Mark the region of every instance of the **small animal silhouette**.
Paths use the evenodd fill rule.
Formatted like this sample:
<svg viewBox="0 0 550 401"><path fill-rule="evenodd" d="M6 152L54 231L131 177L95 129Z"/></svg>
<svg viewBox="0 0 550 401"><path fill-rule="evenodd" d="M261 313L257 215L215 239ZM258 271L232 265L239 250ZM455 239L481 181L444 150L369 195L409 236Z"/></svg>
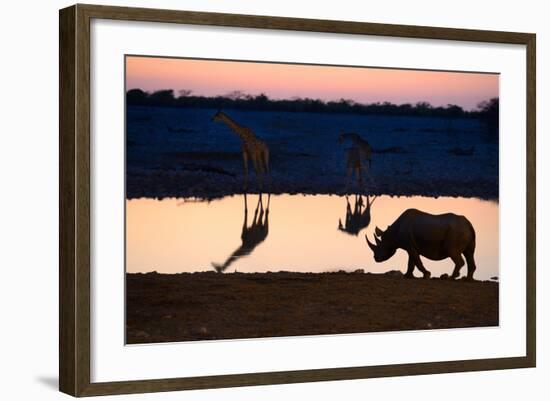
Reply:
<svg viewBox="0 0 550 401"><path fill-rule="evenodd" d="M212 121L222 121L241 139L244 174L244 189L246 190L248 186L248 160L251 160L258 179L260 190L263 190L263 183L264 175L269 173L269 149L266 143L256 137L254 133L250 128L240 125L223 112L219 111L212 117Z"/></svg>
<svg viewBox="0 0 550 401"><path fill-rule="evenodd" d="M241 237L242 244L229 256L223 264L212 263L212 265L217 272L220 273L224 272L232 264L237 260L248 255L261 243L265 240L269 232L269 217L270 195L269 193L268 196L267 206L265 210L265 216L262 200L262 194L260 194L255 210L251 226L248 226L248 217L247 196L245 192L244 196L244 203L245 207L244 212L244 220L242 228Z"/></svg>

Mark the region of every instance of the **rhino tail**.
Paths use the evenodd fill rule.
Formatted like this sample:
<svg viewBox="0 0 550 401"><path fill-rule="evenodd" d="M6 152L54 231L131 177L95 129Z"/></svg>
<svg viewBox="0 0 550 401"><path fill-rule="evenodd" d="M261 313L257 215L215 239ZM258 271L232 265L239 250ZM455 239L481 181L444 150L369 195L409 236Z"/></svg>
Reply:
<svg viewBox="0 0 550 401"><path fill-rule="evenodd" d="M474 228L470 221L467 218L466 220L467 222L471 231L471 234L472 238L470 243L467 248L467 250L471 252L473 254L475 250L476 244L476 233Z"/></svg>
<svg viewBox="0 0 550 401"><path fill-rule="evenodd" d="M476 234L472 224L468 221L471 230L472 236L470 243L467 246L464 252L464 255L466 259L468 271L467 276L467 280L474 280L474 273L476 270L476 265L474 256L476 244Z"/></svg>

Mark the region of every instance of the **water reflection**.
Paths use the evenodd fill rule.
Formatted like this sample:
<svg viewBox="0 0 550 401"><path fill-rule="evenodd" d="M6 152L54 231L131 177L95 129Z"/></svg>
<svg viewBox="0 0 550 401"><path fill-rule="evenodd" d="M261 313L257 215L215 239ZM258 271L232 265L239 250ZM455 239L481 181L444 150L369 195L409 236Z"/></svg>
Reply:
<svg viewBox="0 0 550 401"><path fill-rule="evenodd" d="M143 272L156 271L166 273L212 271L212 262L218 262L222 266L229 262L224 272L261 272L286 270L302 272L319 272L363 269L367 272L382 273L391 270L407 271L408 253L399 249L391 259L381 263L376 263L362 233L372 239L375 225L382 228L389 227L407 208L416 208L435 215L452 211L467 217L476 229L476 279L487 279L498 275L499 233L499 203L470 198L399 197L379 196L375 200L362 198L361 214L371 205L370 223L357 235L346 235L335 227L342 218L342 227L347 226L341 209L345 206L347 217L349 199L351 215L355 212L355 197L320 195L264 195L261 204L255 195L248 195L247 202L250 209L246 212L243 195L239 195L205 202L188 202L182 203L182 199L143 199L128 200L126 204L126 268L128 272ZM424 265L435 277L451 272L454 267L453 261L448 258L441 261L423 259ZM245 226L243 213L249 213L253 219L253 210L256 217ZM268 216L267 207L271 201L271 207L276 206L276 214ZM357 208L361 204L357 196Z"/></svg>
<svg viewBox="0 0 550 401"><path fill-rule="evenodd" d="M269 211L271 194L267 194L267 205L265 211L263 205L262 194L258 195L258 201L254 213L252 224L248 227L248 214L247 195L246 192L243 196L244 200L244 219L241 234L241 239L242 243L240 247L235 250L226 260L223 264L212 263L213 268L218 272L224 272L232 264L237 260L252 253L257 246L267 238L269 231Z"/></svg>
<svg viewBox="0 0 550 401"><path fill-rule="evenodd" d="M362 194L356 194L354 204L353 211L349 201L349 196L346 195L346 213L345 222L343 225L341 218L339 221L338 230L351 235L357 236L362 229L366 228L370 224L371 218L371 207L377 196L371 197L368 195L365 196L366 200L366 204L364 203Z"/></svg>

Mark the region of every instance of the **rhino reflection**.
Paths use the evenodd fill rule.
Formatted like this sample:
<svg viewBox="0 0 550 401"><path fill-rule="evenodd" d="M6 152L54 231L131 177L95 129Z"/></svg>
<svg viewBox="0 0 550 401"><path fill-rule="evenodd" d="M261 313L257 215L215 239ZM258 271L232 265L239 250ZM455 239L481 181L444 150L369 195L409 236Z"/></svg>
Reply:
<svg viewBox="0 0 550 401"><path fill-rule="evenodd" d="M265 240L268 235L269 229L269 217L270 195L269 193L265 210L263 205L262 194L258 195L258 202L256 206L251 226L248 226L248 213L247 196L245 192L244 196L244 220L241 235L241 239L242 243L240 247L235 250L226 260L223 264L212 263L212 265L216 271L220 273L225 271L232 264L237 260L252 253L257 246Z"/></svg>
<svg viewBox="0 0 550 401"><path fill-rule="evenodd" d="M345 225L340 218L339 222L338 229L349 234L357 236L359 232L370 224L371 218L371 207L377 196L372 197L366 196L366 206L364 202L362 195L356 194L353 209L351 207L348 196L346 196L346 210Z"/></svg>

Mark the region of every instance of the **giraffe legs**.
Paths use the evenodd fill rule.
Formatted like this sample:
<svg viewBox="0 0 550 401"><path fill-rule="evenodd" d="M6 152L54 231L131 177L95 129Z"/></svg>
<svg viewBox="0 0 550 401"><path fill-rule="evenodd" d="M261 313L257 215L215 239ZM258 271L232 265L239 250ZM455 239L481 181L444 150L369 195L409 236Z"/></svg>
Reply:
<svg viewBox="0 0 550 401"><path fill-rule="evenodd" d="M259 203L260 211L257 220L253 223L257 226L261 225L263 220L264 210L262 198L262 194L260 192L259 197Z"/></svg>
<svg viewBox="0 0 550 401"><path fill-rule="evenodd" d="M364 169L365 176L368 178L369 191L371 191L374 183L372 176L370 173L370 169L368 165L364 164L362 168Z"/></svg>
<svg viewBox="0 0 550 401"><path fill-rule="evenodd" d="M361 169L361 167L357 167L356 169L356 173L358 178L358 183L359 189L364 189L364 184Z"/></svg>
<svg viewBox="0 0 550 401"><path fill-rule="evenodd" d="M345 192L347 195L349 187L351 179L353 173L353 169L352 167L348 167L347 170L347 175L345 188Z"/></svg>
<svg viewBox="0 0 550 401"><path fill-rule="evenodd" d="M252 157L254 167L258 180L260 192L263 192L264 181L268 181L268 185L271 186L271 181L269 173L269 150L266 148L261 150Z"/></svg>
<svg viewBox="0 0 550 401"><path fill-rule="evenodd" d="M246 149L243 148L242 151L243 159L244 177L244 181L243 185L245 192L247 191L248 179L248 154L246 150Z"/></svg>
<svg viewBox="0 0 550 401"><path fill-rule="evenodd" d="M269 152L267 149L257 152L249 153L247 148L243 144L242 152L243 156L244 176L244 188L246 192L248 185L248 161L250 158L258 181L260 192L263 192L264 182L264 178L269 172Z"/></svg>
<svg viewBox="0 0 550 401"><path fill-rule="evenodd" d="M245 191L244 198L244 217L243 228L243 232L246 228L248 219L248 210L247 199L247 195Z"/></svg>
<svg viewBox="0 0 550 401"><path fill-rule="evenodd" d="M263 224L266 230L268 230L268 219L269 215L270 199L271 194L268 192L267 200L267 204L265 214L264 220Z"/></svg>
<svg viewBox="0 0 550 401"><path fill-rule="evenodd" d="M365 183L363 178L362 169L361 167L348 167L347 169L347 173L345 189L345 193L347 194L349 190L351 180L354 172L358 182L358 190L363 189L364 189ZM368 170L365 169L366 174L369 178L371 181L372 179L368 173Z"/></svg>
<svg viewBox="0 0 550 401"><path fill-rule="evenodd" d="M268 181L268 192L270 192L271 186L271 178L269 166L269 150L266 146L262 154L262 159L263 171L266 176L266 178Z"/></svg>
<svg viewBox="0 0 550 401"><path fill-rule="evenodd" d="M263 190L263 173L262 160L258 158L260 156L256 155L252 157L252 160L254 168L258 180L260 192L260 194Z"/></svg>

